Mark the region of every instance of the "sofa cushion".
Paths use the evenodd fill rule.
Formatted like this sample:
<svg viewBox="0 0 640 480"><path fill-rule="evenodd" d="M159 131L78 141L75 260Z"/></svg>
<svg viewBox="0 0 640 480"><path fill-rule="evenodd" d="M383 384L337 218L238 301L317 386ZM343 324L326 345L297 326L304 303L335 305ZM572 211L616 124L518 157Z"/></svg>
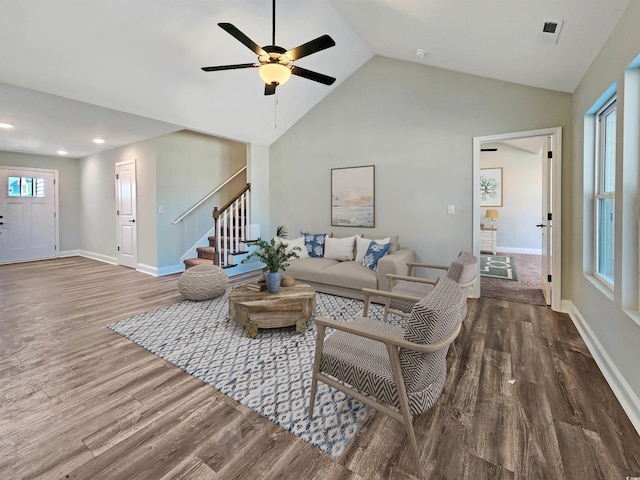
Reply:
<svg viewBox="0 0 640 480"><path fill-rule="evenodd" d="M309 256L315 258L322 258L324 255L324 249L326 237L326 233L316 234L311 234L301 231L301 234L304 238L306 248Z"/></svg>
<svg viewBox="0 0 640 480"><path fill-rule="evenodd" d="M379 259L386 255L390 247L389 243L384 244L380 244L376 241L372 241L369 246L367 251L361 263L364 266L374 271L377 271L377 266Z"/></svg>
<svg viewBox="0 0 640 480"><path fill-rule="evenodd" d="M384 237L366 234L362 236L364 238L378 241L378 243L390 243L391 245L389 250L389 254L390 253L394 252L399 249L399 236L397 235L388 236Z"/></svg>
<svg viewBox="0 0 640 480"><path fill-rule="evenodd" d="M368 238L357 235L356 238L356 249L355 262L361 263L364 257L367 252L370 245L373 240ZM375 240L378 244L382 244L389 243L391 237L386 237Z"/></svg>
<svg viewBox="0 0 640 480"><path fill-rule="evenodd" d="M346 261L344 262L339 262L323 270L322 274L318 281L320 283L359 290L363 288L368 288L377 289L377 273L363 266L359 263L354 261Z"/></svg>
<svg viewBox="0 0 640 480"><path fill-rule="evenodd" d="M310 258L308 257L295 260L292 260L286 270L286 274L294 277L298 280L315 282L320 283L329 283L324 280L325 270L339 263L337 260L324 258Z"/></svg>
<svg viewBox="0 0 640 480"><path fill-rule="evenodd" d="M292 240L286 239L280 239L280 241L286 245L285 250L288 253L293 251L294 247L299 247L299 249L295 251L301 259L310 257L305 245L305 241L304 237L300 237Z"/></svg>
<svg viewBox="0 0 640 480"><path fill-rule="evenodd" d="M324 257L341 261L348 261L353 260L354 256L355 236L340 238L326 238L325 243Z"/></svg>

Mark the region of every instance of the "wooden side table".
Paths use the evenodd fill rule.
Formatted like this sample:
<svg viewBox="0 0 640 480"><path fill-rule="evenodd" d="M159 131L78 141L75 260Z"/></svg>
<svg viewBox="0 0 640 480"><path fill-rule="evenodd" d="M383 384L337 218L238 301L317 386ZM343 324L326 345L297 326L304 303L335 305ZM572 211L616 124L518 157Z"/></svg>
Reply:
<svg viewBox="0 0 640 480"><path fill-rule="evenodd" d="M232 289L229 294L229 313L232 320L246 326L246 337L253 338L258 338L258 328L278 328L287 326L296 325L296 332L301 333L306 332L306 322L315 312L315 305L316 293L312 286L298 283L291 287L281 287L278 293L272 294L267 291L256 292L242 286Z"/></svg>

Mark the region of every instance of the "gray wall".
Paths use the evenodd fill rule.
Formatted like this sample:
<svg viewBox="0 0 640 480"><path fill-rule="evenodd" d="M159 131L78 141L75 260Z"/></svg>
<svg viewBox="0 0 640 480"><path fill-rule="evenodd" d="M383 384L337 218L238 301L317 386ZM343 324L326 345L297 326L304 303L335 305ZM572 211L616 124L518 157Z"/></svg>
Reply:
<svg viewBox="0 0 640 480"><path fill-rule="evenodd" d="M156 180L155 176L156 166L155 140L148 140L87 157L80 160L81 209L80 214L82 249L84 254L115 263L117 246L116 228L115 173L115 163L136 160L137 204L138 263L153 267L157 266L157 249L155 203Z"/></svg>
<svg viewBox="0 0 640 480"><path fill-rule="evenodd" d="M115 261L116 251L115 184L115 163L136 159L137 193L138 260L139 269L155 274L171 273L183 267L180 263L180 257L212 227L211 211L214 205L209 202L183 222L172 226L172 221L243 166L246 161L246 145L239 143L186 131L181 131L101 153L80 160L81 209L80 214L80 223L82 227L82 251L87 255L109 261ZM215 205L222 205L230 198L226 192L214 198ZM244 177L238 181L244 183Z"/></svg>
<svg viewBox="0 0 640 480"><path fill-rule="evenodd" d="M22 153L0 151L0 166L12 166L58 170L59 212L59 235L60 243L58 251L62 253L75 251L81 248L79 214L80 210L79 169L79 163L77 159L71 159L60 157L54 157Z"/></svg>
<svg viewBox="0 0 640 480"><path fill-rule="evenodd" d="M177 225L170 223L242 168L247 162L246 144L186 131L182 131L157 138L157 218L158 268L183 266L179 265L179 258L186 252L213 226L212 211L214 206L221 207L232 198L232 193L237 193L246 182L246 175L240 175L235 182L214 196Z"/></svg>
<svg viewBox="0 0 640 480"><path fill-rule="evenodd" d="M488 168L503 167L503 207L481 207L481 221L484 221L484 215L487 208L493 208L498 210L500 218L496 221L498 250L507 253L520 253L541 254L541 230L535 226L541 223L542 217L541 211L542 203L542 158L541 153L533 153L502 143L495 144L482 144L483 148L498 148L496 152L481 152L480 168Z"/></svg>
<svg viewBox="0 0 640 480"><path fill-rule="evenodd" d="M628 66L640 52L640 2L632 1L611 36L588 70L574 94L573 111L574 138L570 174L566 177L571 186L571 200L563 205L563 213L571 232L563 238L563 244L573 247L564 258L567 262L563 297L571 299L583 324L582 334L595 347L610 382L612 378L614 391L625 392L630 403L635 405L636 425L640 425L640 370L638 366L640 338L640 316L638 312L638 230L637 206L639 157L638 150L639 129L637 119L639 106L638 95L637 66L634 72L625 72ZM585 129L585 115L614 82L617 82L618 94L616 196L616 229L615 288L613 292L602 286L593 277L592 243L593 203L590 197L593 179L590 128Z"/></svg>
<svg viewBox="0 0 640 480"><path fill-rule="evenodd" d="M286 224L291 236L301 228L314 232L333 231L342 234L367 231L373 234L400 234L400 245L416 250L418 260L444 262L455 257L460 250L471 250L472 232L472 137L561 126L567 141L570 137L571 95L563 93L528 87L381 57L373 57L270 147L271 225ZM375 164L375 229L330 227L330 168ZM447 215L447 204L456 205L456 215Z"/></svg>

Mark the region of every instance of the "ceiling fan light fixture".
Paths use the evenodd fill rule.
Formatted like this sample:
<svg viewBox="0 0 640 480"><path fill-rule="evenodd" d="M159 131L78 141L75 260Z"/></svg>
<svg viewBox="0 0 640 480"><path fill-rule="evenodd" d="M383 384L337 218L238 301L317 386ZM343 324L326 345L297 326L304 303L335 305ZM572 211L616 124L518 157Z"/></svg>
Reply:
<svg viewBox="0 0 640 480"><path fill-rule="evenodd" d="M278 85L282 85L288 81L291 75L291 70L287 67L281 64L277 63L268 63L260 66L259 70L259 74L262 80L268 85L275 83Z"/></svg>

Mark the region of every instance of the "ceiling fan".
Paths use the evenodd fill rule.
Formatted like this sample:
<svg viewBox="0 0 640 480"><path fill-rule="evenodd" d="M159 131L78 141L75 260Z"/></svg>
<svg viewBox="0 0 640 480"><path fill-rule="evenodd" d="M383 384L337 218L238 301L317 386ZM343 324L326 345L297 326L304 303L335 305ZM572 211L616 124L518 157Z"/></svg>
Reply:
<svg viewBox="0 0 640 480"><path fill-rule="evenodd" d="M301 58L331 47L335 46L335 41L328 35L323 35L317 38L290 50L275 45L275 0L273 0L272 32L272 44L262 47L258 45L233 25L229 23L217 23L220 27L258 55L258 63L248 63L218 66L202 67L203 72L250 68L259 68L259 75L265 83L265 96L274 94L277 86L286 83L292 74L327 85L332 85L336 79L332 77L293 65L292 62Z"/></svg>

